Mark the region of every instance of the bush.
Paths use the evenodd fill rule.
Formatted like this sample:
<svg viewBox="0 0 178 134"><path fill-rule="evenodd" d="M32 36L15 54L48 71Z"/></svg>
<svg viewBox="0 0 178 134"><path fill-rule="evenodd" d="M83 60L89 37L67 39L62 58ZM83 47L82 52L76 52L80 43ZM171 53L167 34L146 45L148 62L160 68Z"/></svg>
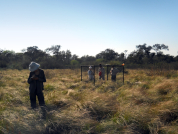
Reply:
<svg viewBox="0 0 178 134"><path fill-rule="evenodd" d="M120 65L122 64L118 61L110 61L110 64L113 65Z"/></svg>
<svg viewBox="0 0 178 134"><path fill-rule="evenodd" d="M104 61L102 60L104 59L96 59L96 63L98 63L98 64Z"/></svg>
<svg viewBox="0 0 178 134"><path fill-rule="evenodd" d="M13 70L14 69L22 70L23 69L22 65L18 64L14 64L13 66Z"/></svg>
<svg viewBox="0 0 178 134"><path fill-rule="evenodd" d="M3 61L0 61L0 68L6 68L7 67L7 63Z"/></svg>
<svg viewBox="0 0 178 134"><path fill-rule="evenodd" d="M76 60L72 60L71 63L72 66L76 66L80 63Z"/></svg>

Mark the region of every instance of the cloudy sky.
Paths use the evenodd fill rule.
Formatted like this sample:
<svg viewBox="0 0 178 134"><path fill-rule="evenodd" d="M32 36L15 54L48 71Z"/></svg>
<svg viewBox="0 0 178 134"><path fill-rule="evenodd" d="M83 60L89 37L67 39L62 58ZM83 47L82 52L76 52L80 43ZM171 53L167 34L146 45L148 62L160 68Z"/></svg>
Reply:
<svg viewBox="0 0 178 134"><path fill-rule="evenodd" d="M0 0L0 49L13 50L16 52L20 52L21 50L30 46L37 46L43 50L53 45L62 45L61 50L65 50L69 49L72 53L80 56L87 55L91 55L95 56L99 52L109 48L113 49L120 53L127 49L129 53L136 49L135 46L141 44L153 45L158 43L168 45L170 50L163 53L173 55L177 55L178 47L178 0Z"/></svg>

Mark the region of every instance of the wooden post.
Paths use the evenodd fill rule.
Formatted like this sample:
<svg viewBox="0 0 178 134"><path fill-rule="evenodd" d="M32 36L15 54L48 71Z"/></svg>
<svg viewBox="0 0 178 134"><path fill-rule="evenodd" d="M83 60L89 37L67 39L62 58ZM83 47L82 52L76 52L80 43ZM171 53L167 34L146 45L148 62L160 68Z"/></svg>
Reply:
<svg viewBox="0 0 178 134"><path fill-rule="evenodd" d="M81 67L81 82L82 80L82 65Z"/></svg>
<svg viewBox="0 0 178 134"><path fill-rule="evenodd" d="M108 64L107 66L107 81L108 79Z"/></svg>
<svg viewBox="0 0 178 134"><path fill-rule="evenodd" d="M94 66L94 86L95 84L95 64Z"/></svg>
<svg viewBox="0 0 178 134"><path fill-rule="evenodd" d="M124 65L123 67L123 85L124 83Z"/></svg>

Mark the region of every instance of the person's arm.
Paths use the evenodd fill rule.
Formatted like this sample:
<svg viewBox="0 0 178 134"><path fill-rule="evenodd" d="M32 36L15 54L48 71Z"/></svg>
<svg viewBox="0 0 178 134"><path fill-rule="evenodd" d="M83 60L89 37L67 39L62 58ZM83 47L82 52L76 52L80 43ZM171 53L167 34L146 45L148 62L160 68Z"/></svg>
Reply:
<svg viewBox="0 0 178 134"><path fill-rule="evenodd" d="M32 73L30 71L29 77L27 81L30 85L31 84L33 80L32 80L31 76L32 78Z"/></svg>
<svg viewBox="0 0 178 134"><path fill-rule="evenodd" d="M91 71L89 69L88 74L89 75L91 75Z"/></svg>
<svg viewBox="0 0 178 134"><path fill-rule="evenodd" d="M42 76L42 78L38 78L38 81L42 82L46 82L46 80L45 75L43 70L41 70Z"/></svg>
<svg viewBox="0 0 178 134"><path fill-rule="evenodd" d="M90 70L89 75L94 75L93 71L91 71Z"/></svg>
<svg viewBox="0 0 178 134"><path fill-rule="evenodd" d="M111 67L110 73L112 74L112 70L113 70Z"/></svg>

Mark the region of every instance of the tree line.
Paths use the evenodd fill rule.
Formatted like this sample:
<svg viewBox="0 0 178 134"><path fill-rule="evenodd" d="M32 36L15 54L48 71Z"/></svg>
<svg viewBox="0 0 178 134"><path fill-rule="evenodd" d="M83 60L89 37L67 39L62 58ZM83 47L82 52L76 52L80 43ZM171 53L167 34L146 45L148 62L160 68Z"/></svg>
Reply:
<svg viewBox="0 0 178 134"><path fill-rule="evenodd" d="M126 49L124 52L119 53L109 48L103 51L102 51L94 56L85 55L79 58L76 54L72 54L70 50L62 51L61 50L61 46L59 45L55 45L48 48L43 51L36 46L27 47L26 49L23 49L21 53L16 53L13 51L0 49L0 68L22 69L27 69L29 65L30 62L32 61L36 62L40 64L42 68L47 69L73 68L78 67L81 65L95 65L100 63L105 64L113 64L118 65L124 63L125 63L128 68L132 68L149 67L153 65L161 66L166 64L167 65L171 65L174 69L178 69L178 55L176 56L172 56L168 54L164 54L161 50L169 50L169 46L162 44L154 44L153 46L149 46L146 44L142 44L144 45L137 45L135 50L128 54Z"/></svg>

